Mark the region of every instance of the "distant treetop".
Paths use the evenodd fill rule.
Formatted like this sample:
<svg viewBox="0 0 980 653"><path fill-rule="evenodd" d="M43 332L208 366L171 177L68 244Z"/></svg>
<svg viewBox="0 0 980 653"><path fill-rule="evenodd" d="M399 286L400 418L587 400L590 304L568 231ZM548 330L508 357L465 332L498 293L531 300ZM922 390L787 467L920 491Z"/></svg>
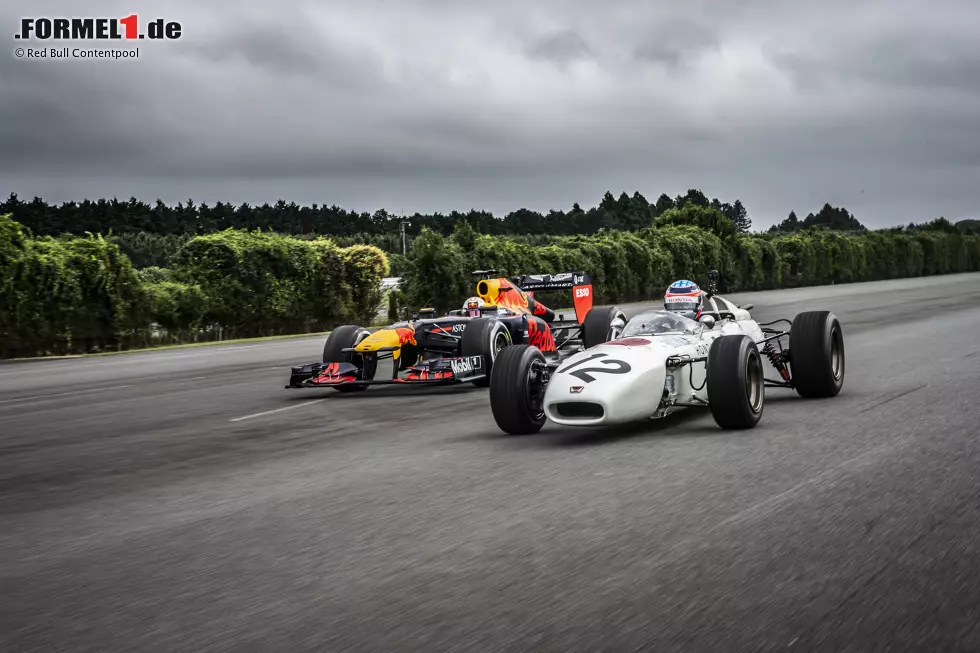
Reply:
<svg viewBox="0 0 980 653"><path fill-rule="evenodd" d="M812 227L823 228L841 231L865 231L866 229L852 214L842 207L834 207L827 203L817 214L811 213L801 222L795 212L791 211L788 217L780 223L771 227L768 233L791 233Z"/></svg>
<svg viewBox="0 0 980 653"><path fill-rule="evenodd" d="M210 205L189 200L170 207L158 199L153 205L133 198L123 201L116 199L83 200L52 205L37 197L26 203L13 193L0 206L0 214L11 213L36 235L99 233L146 233L164 236L198 235L232 228L259 229L294 235L323 235L335 237L349 237L400 233L401 221L408 221L407 234L416 236L424 226L448 236L459 222L467 222L479 233L498 235L558 235L591 234L604 230L638 230L649 226L667 211L692 206L701 207L719 212L734 224L737 231L748 232L752 222L740 200L730 203L708 198L701 190L691 189L686 194L673 197L663 194L652 204L640 193L614 195L607 191L597 206L584 211L577 202L570 210L552 210L545 214L527 209L518 209L500 218L488 212L474 209L464 213L395 215L381 208L373 213L349 211L336 206L318 205L303 206L281 200L272 205L252 206L246 203L237 206L222 202Z"/></svg>

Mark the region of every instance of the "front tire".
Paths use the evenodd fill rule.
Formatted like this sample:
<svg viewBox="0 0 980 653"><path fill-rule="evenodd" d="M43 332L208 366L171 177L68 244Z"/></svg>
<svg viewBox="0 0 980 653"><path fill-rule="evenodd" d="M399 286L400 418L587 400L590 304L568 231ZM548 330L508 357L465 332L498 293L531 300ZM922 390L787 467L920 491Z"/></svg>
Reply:
<svg viewBox="0 0 980 653"><path fill-rule="evenodd" d="M342 352L343 349L354 347L372 333L367 329L358 325L346 325L335 328L328 336L323 349L323 362L345 362L357 365L360 371L361 380L373 380L376 370L376 360L367 360L362 356L353 352ZM334 388L342 393L365 391L368 386L350 385L339 385Z"/></svg>
<svg viewBox="0 0 980 653"><path fill-rule="evenodd" d="M544 355L538 348L526 345L514 345L506 348L500 353L495 363L491 378L489 394L491 410L495 421L500 429L511 435L527 435L539 432L546 421L543 405L544 388L540 378L540 373L545 365Z"/></svg>
<svg viewBox="0 0 980 653"><path fill-rule="evenodd" d="M765 401L764 373L761 356L755 343L748 335L720 336L711 344L708 355L706 384L710 409L717 424L724 429L745 429L755 427L761 418Z"/></svg>
<svg viewBox="0 0 980 653"><path fill-rule="evenodd" d="M833 313L826 311L811 311L797 314L793 321L790 333L790 360L791 378L798 394L806 398L829 398L838 395L843 385L845 366L843 335L839 321Z"/></svg>
<svg viewBox="0 0 980 653"><path fill-rule="evenodd" d="M592 308L586 315L582 325L582 339L584 347L588 349L598 345L618 338L621 332L621 328L614 327L613 322L619 319L626 323L625 315L616 306Z"/></svg>
<svg viewBox="0 0 980 653"><path fill-rule="evenodd" d="M475 387L488 387L495 362L501 352L512 345L512 338L510 332L501 321L493 318L476 318L468 323L462 335L460 346L460 355L464 357L473 356L482 356L485 376L471 382Z"/></svg>

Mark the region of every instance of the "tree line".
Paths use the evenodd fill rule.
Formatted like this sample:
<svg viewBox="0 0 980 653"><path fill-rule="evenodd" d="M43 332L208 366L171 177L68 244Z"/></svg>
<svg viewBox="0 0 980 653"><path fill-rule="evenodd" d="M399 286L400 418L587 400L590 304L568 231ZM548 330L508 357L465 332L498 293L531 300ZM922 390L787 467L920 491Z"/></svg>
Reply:
<svg viewBox="0 0 980 653"><path fill-rule="evenodd" d="M708 198L701 190L691 189L685 194L672 198L663 193L653 204L637 191L631 196L623 192L616 198L608 191L597 206L584 211L576 202L570 211L553 210L546 214L526 209L516 210L501 218L485 211L395 215L381 208L373 213L349 211L336 206L317 205L303 206L281 200L273 205L249 206L219 202L211 205L190 200L169 206L158 200L152 205L134 198L124 201L113 199L88 200L52 205L37 197L25 203L14 192L0 206L0 214L12 214L35 235L102 233L169 236L185 238L229 229L258 229L296 236L383 237L390 251L401 251L401 223L406 221L405 231L408 236L417 236L425 227L448 236L459 222L466 222L480 233L495 235L541 234L554 235L593 234L605 229L632 230L641 228L669 209L692 205L719 210L743 232L751 230L751 218L739 199L731 204Z"/></svg>

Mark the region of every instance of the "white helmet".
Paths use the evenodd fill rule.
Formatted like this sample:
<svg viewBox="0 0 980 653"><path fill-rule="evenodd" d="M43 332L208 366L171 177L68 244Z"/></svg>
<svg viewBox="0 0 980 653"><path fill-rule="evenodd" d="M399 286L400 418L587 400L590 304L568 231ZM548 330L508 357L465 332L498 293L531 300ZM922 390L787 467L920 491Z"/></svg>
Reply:
<svg viewBox="0 0 980 653"><path fill-rule="evenodd" d="M665 310L678 313L695 320L700 320L704 306L704 293L692 280L677 280L666 291L664 299L664 306Z"/></svg>
<svg viewBox="0 0 980 653"><path fill-rule="evenodd" d="M481 306L482 307L486 305L483 299L477 296L471 296L464 302L463 309L469 317L478 317L482 316Z"/></svg>

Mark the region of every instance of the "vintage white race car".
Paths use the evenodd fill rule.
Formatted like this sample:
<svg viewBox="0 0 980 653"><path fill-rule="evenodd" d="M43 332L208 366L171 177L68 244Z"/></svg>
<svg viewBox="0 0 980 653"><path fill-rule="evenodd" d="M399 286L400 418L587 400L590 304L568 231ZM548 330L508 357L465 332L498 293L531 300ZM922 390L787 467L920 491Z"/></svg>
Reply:
<svg viewBox="0 0 980 653"><path fill-rule="evenodd" d="M560 361L529 345L507 347L496 359L490 384L490 404L495 421L503 431L512 434L537 433L547 421L569 426L597 426L660 418L684 407L709 407L717 424L724 429L754 428L763 414L766 387L794 388L801 397L835 397L841 390L844 373L844 349L841 325L833 313L825 311L802 312L792 319L759 324L750 315L751 304L741 307L713 293L713 287L708 292L705 309L699 322L666 310L646 311L612 326L608 340ZM781 378L765 378L763 358L767 359ZM791 327L783 332L771 326L782 321ZM785 349L781 341L785 336L790 341Z"/></svg>

